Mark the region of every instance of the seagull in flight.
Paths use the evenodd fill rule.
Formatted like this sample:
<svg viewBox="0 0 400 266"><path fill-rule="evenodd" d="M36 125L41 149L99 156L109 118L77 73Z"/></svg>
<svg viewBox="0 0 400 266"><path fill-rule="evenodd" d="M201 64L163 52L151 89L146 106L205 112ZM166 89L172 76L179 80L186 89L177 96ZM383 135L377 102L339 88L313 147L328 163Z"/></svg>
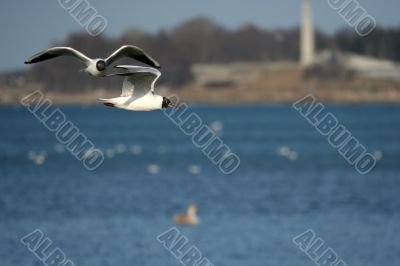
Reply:
<svg viewBox="0 0 400 266"><path fill-rule="evenodd" d="M109 76L125 76L122 88L122 93L119 97L107 99L97 99L106 106L113 107L133 111L147 111L160 110L164 108L172 107L175 108L176 106L171 100L167 98L154 93L154 86L157 80L161 76L161 72L156 69L148 67L133 66L127 65L114 66L114 68L121 69L125 71L124 73L117 73L106 75Z"/></svg>
<svg viewBox="0 0 400 266"><path fill-rule="evenodd" d="M129 57L153 67L160 68L160 64L149 55L145 51L138 47L130 45L124 45L117 50L105 59L100 58L92 59L88 57L82 53L70 47L53 47L41 52L34 55L25 62L25 64L31 64L47 60L61 56L70 56L74 57L85 64L86 68L82 70L92 76L104 76L104 71L114 62L124 57Z"/></svg>

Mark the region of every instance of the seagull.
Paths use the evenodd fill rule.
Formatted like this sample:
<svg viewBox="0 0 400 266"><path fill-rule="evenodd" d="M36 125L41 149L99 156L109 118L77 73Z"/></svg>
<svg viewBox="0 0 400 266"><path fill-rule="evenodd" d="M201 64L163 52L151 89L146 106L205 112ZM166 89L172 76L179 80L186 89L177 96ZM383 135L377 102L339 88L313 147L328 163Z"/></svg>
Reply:
<svg viewBox="0 0 400 266"><path fill-rule="evenodd" d="M200 220L198 216L197 215L197 209L198 209L196 204L191 204L188 208L187 213L185 214L178 214L174 217L174 221L176 224L185 225L191 225L193 226L199 224Z"/></svg>
<svg viewBox="0 0 400 266"><path fill-rule="evenodd" d="M161 76L161 72L156 69L148 67L133 66L127 65L120 65L113 68L122 69L127 72L121 73L108 74L107 77L112 76L125 76L122 88L122 93L119 97L107 99L103 99L99 98L98 100L104 104L105 106L112 107L133 111L148 111L159 110L170 107L176 107L174 103L168 98L154 94L154 85L159 77Z"/></svg>
<svg viewBox="0 0 400 266"><path fill-rule="evenodd" d="M104 59L99 58L95 59L91 59L82 53L70 47L53 47L41 52L34 55L25 62L25 64L31 64L51 59L56 57L63 56L71 56L76 58L85 64L86 68L82 70L92 76L104 76L104 72L107 68L110 65L117 60L121 59L123 57L129 57L137 60L148 65L156 68L160 68L160 64L145 52L145 51L138 47L130 45L124 45L114 52L108 58Z"/></svg>

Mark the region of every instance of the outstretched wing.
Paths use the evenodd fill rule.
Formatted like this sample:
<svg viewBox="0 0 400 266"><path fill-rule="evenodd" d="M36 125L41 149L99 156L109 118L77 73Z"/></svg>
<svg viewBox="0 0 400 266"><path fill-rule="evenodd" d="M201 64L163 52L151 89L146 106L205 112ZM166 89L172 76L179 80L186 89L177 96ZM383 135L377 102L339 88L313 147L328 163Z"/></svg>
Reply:
<svg viewBox="0 0 400 266"><path fill-rule="evenodd" d="M51 48L41 52L34 55L25 62L25 64L30 64L39 62L47 60L61 56L71 56L76 58L81 61L87 65L91 62L91 59L82 53L70 47L55 47Z"/></svg>
<svg viewBox="0 0 400 266"><path fill-rule="evenodd" d="M112 63L121 58L125 57L129 57L156 68L160 68L160 64L154 59L144 51L138 47L130 45L125 45L118 49L105 60L107 64L108 65L113 64Z"/></svg>
<svg viewBox="0 0 400 266"><path fill-rule="evenodd" d="M107 75L110 76L126 76L123 84L121 96L134 96L135 98L139 98L145 95L150 92L154 92L154 85L157 80L161 75L161 72L153 68L136 66L117 66L114 68L122 69L127 72L122 73L118 73Z"/></svg>

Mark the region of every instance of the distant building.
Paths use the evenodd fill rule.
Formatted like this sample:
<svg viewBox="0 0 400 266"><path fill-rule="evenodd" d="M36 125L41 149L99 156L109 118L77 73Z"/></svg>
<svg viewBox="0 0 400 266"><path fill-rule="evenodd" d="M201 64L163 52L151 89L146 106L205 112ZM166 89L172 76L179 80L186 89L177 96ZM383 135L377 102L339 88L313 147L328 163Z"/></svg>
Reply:
<svg viewBox="0 0 400 266"><path fill-rule="evenodd" d="M368 56L365 56L337 51L332 51L326 50L317 54L315 51L315 37L313 19L312 0L303 0L303 8L301 32L300 45L300 64L304 67L323 67L329 65L335 65L341 68L345 71L349 71L358 76L374 79L388 79L400 81L400 64L393 61L376 58Z"/></svg>
<svg viewBox="0 0 400 266"><path fill-rule="evenodd" d="M356 75L362 77L372 79L376 79L400 81L400 64L396 62L388 60L361 55L350 53L338 52L329 50L325 50L317 54L312 68L323 68L324 66L335 65L339 67L345 71L350 71Z"/></svg>
<svg viewBox="0 0 400 266"><path fill-rule="evenodd" d="M191 69L196 82L203 87L224 87L243 84L259 79L259 77L269 71L299 69L303 68L307 76L326 78L350 78L356 76L372 79L394 80L400 82L400 64L396 62L377 58L338 51L325 50L317 53L315 47L315 35L313 17L312 0L303 0L302 13L302 17L300 33L300 62L239 62L224 64L194 64Z"/></svg>

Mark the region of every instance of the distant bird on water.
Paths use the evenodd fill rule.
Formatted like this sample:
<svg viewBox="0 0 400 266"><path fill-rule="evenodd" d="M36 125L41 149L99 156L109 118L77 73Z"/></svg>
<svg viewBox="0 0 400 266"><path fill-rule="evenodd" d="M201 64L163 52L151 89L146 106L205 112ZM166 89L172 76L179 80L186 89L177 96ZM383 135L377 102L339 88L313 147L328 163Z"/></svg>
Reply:
<svg viewBox="0 0 400 266"><path fill-rule="evenodd" d="M122 73L116 73L107 75L107 77L112 76L125 76L125 78L122 89L122 93L119 97L107 99L97 99L106 106L118 108L133 111L151 111L171 107L176 107L174 103L167 98L154 93L154 86L157 79L161 76L161 72L153 68L127 65L125 66L114 66L118 69L126 71Z"/></svg>
<svg viewBox="0 0 400 266"><path fill-rule="evenodd" d="M105 59L100 58L92 59L88 57L82 53L70 47L54 47L46 50L34 55L25 62L25 64L31 64L47 60L61 56L71 56L76 58L85 64L86 68L82 70L90 75L95 76L104 76L104 71L114 62L124 57L129 57L153 67L160 68L160 64L149 55L145 51L138 47L130 45L124 45L117 50Z"/></svg>
<svg viewBox="0 0 400 266"><path fill-rule="evenodd" d="M174 217L174 221L176 224L185 225L195 225L199 224L200 220L198 216L197 215L197 211L198 209L196 204L191 204L188 208L187 213L185 214L179 214Z"/></svg>

